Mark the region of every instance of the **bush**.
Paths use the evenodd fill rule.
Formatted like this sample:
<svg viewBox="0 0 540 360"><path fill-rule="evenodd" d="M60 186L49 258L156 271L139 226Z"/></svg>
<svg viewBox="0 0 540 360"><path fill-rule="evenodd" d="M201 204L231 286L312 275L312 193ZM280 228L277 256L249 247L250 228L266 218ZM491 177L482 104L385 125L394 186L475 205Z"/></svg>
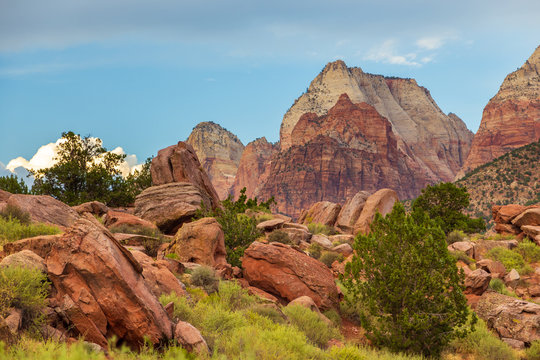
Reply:
<svg viewBox="0 0 540 360"><path fill-rule="evenodd" d="M214 297L215 299L219 299L220 304L225 308L232 310L242 310L248 308L255 303L255 298L249 295L247 291L240 286L238 282L234 281L223 281L219 283L218 292L217 296Z"/></svg>
<svg viewBox="0 0 540 360"><path fill-rule="evenodd" d="M29 225L31 222L31 218L29 213L14 205L8 204L0 213L0 217L1 217L6 220L12 219L16 219L17 220L23 225Z"/></svg>
<svg viewBox="0 0 540 360"><path fill-rule="evenodd" d="M212 268L205 266L200 266L193 270L191 277L191 284L202 288L209 294L214 292L218 290L219 283L219 279Z"/></svg>
<svg viewBox="0 0 540 360"><path fill-rule="evenodd" d="M173 316L175 320L179 320L189 322L191 322L194 316L192 308L194 304L190 302L188 298L183 296L178 296L174 291L168 295L164 294L160 296L159 300L162 305L165 306L171 302L174 304L174 309Z"/></svg>
<svg viewBox="0 0 540 360"><path fill-rule="evenodd" d="M518 273L522 274L525 267L525 262L521 254L505 248L499 247L495 247L488 252L486 256L491 259L496 260L500 262L504 265L506 270L509 271L512 269L517 269Z"/></svg>
<svg viewBox="0 0 540 360"><path fill-rule="evenodd" d="M342 337L338 330L332 327L329 327L321 318L318 314L303 306L299 305L288 305L283 310L284 313L288 318L291 324L303 332L312 343L322 348L326 347L327 344L330 339L339 339Z"/></svg>
<svg viewBox="0 0 540 360"><path fill-rule="evenodd" d="M463 231L459 230L454 230L447 235L447 242L449 245L454 243L456 242L460 242L465 240L465 234Z"/></svg>
<svg viewBox="0 0 540 360"><path fill-rule="evenodd" d="M367 235L358 234L354 246L357 255L346 266L345 275L341 277L344 286L350 292L353 301L362 303L364 308L359 309L361 324L367 331L366 335L374 344L386 347L395 352L402 351L437 357L453 338L466 336L467 330L463 327L468 319L469 310L463 291L463 275L459 273L454 260L447 250L446 237L441 228L422 211L407 214L402 204L397 201L392 211L384 218L378 213L371 226L371 232Z"/></svg>
<svg viewBox="0 0 540 360"><path fill-rule="evenodd" d="M22 179L20 179L15 175L11 175L9 176L0 176L0 190L4 190L13 194L28 194L29 190L27 186Z"/></svg>
<svg viewBox="0 0 540 360"><path fill-rule="evenodd" d="M308 250L310 256L316 259L318 259L321 257L322 251L323 249L321 245L317 243L311 243L308 248L307 250Z"/></svg>
<svg viewBox="0 0 540 360"><path fill-rule="evenodd" d="M338 328L342 327L341 326L342 320L340 315L335 309L331 309L326 311L323 313L329 320L331 320L334 325Z"/></svg>
<svg viewBox="0 0 540 360"><path fill-rule="evenodd" d="M540 360L540 341L537 340L532 342L530 347L526 350L526 359L529 360Z"/></svg>
<svg viewBox="0 0 540 360"><path fill-rule="evenodd" d="M310 233L315 234L323 234L329 236L338 234L337 230L334 228L330 226L325 225L318 223L314 223L310 222L307 226Z"/></svg>
<svg viewBox="0 0 540 360"><path fill-rule="evenodd" d="M0 216L0 246L13 241L40 235L50 235L59 234L61 231L56 226L43 224L29 224L27 225L21 224L19 220L10 218L7 220Z"/></svg>
<svg viewBox="0 0 540 360"><path fill-rule="evenodd" d="M501 294L514 297L517 297L517 295L506 287L504 283L501 279L497 278L492 278L494 279L491 279L489 284L489 288Z"/></svg>
<svg viewBox="0 0 540 360"><path fill-rule="evenodd" d="M22 310L23 314L23 327L28 328L39 325L43 319L42 314L42 310L45 306L45 300L49 291L49 285L46 275L38 270L14 266L0 268L0 316L4 317L8 314L9 308L13 307Z"/></svg>
<svg viewBox="0 0 540 360"><path fill-rule="evenodd" d="M337 260L337 261L342 262L344 259L343 255L335 252L329 251L323 251L321 257L320 255L319 261L320 261L326 265L327 267L331 268L332 264Z"/></svg>
<svg viewBox="0 0 540 360"><path fill-rule="evenodd" d="M457 263L457 261L461 261L468 265L476 263L475 262L475 260L466 255L464 252L460 251L450 251L450 253L455 260Z"/></svg>
<svg viewBox="0 0 540 360"><path fill-rule="evenodd" d="M531 263L540 261L540 247L533 242L528 239L524 239L523 241L519 243L517 247L514 251L520 254L527 263Z"/></svg>
<svg viewBox="0 0 540 360"><path fill-rule="evenodd" d="M278 324L282 324L286 323L286 318L283 313L277 310L277 308L273 306L268 306L265 304L255 304L249 309L253 312L261 316L265 317L269 319L274 323Z"/></svg>
<svg viewBox="0 0 540 360"><path fill-rule="evenodd" d="M289 236L286 232L280 230L276 230L269 234L268 239L269 242L277 242L285 244L291 244L291 240Z"/></svg>

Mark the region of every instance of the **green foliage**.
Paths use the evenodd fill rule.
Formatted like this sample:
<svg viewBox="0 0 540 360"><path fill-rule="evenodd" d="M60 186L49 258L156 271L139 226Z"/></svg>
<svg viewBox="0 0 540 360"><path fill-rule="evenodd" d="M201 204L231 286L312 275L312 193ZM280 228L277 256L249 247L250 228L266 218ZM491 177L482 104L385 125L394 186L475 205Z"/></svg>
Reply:
<svg viewBox="0 0 540 360"><path fill-rule="evenodd" d="M338 328L342 327L341 326L342 320L340 314L334 309L330 309L322 313L330 320L331 320L334 325Z"/></svg>
<svg viewBox="0 0 540 360"><path fill-rule="evenodd" d="M0 316L6 316L10 307L14 307L23 311L23 328L37 327L43 319L42 310L45 306L45 300L49 291L49 286L46 275L38 270L15 266L0 267Z"/></svg>
<svg viewBox="0 0 540 360"><path fill-rule="evenodd" d="M455 231L451 231L447 236L447 242L449 245L454 243L456 242L460 242L465 240L465 234L463 231L459 230L453 230Z"/></svg>
<svg viewBox="0 0 540 360"><path fill-rule="evenodd" d="M119 166L124 160L126 155L120 155L109 152L103 147L100 139L81 136L70 131L62 133L62 141L58 147L58 152L55 158L56 163L48 168L31 172L35 177L34 185L32 189L33 193L50 195L70 205L75 205L90 201L97 200L112 206L124 206L133 203L135 196L145 188L151 185L150 174L150 160L149 158L141 171L136 172L125 179L120 175Z"/></svg>
<svg viewBox="0 0 540 360"><path fill-rule="evenodd" d="M526 350L526 359L529 360L540 360L540 341L537 340L532 342L530 347Z"/></svg>
<svg viewBox="0 0 540 360"><path fill-rule="evenodd" d="M16 219L17 220L23 225L29 225L31 222L31 217L29 213L24 211L20 208L17 206L10 204L9 204L1 211L0 212L0 217L1 217L6 220L12 219Z"/></svg>
<svg viewBox="0 0 540 360"><path fill-rule="evenodd" d="M412 203L412 210L415 212L422 211L427 213L431 219L435 220L447 235L454 230L461 230L468 233L478 232L485 230L485 225L482 218L473 219L462 213L470 205L469 195L466 189L458 187L452 183L442 183L432 186L428 186L422 190L422 194Z"/></svg>
<svg viewBox="0 0 540 360"><path fill-rule="evenodd" d="M336 229L330 226L318 223L316 223L310 222L307 226L310 233L315 234L323 234L328 236L335 235L338 233Z"/></svg>
<svg viewBox="0 0 540 360"><path fill-rule="evenodd" d="M0 246L1 246L9 242L40 235L51 235L60 233L60 230L55 226L38 223L39 224L32 224L24 225L17 219L10 218L6 219L0 216Z"/></svg>
<svg viewBox="0 0 540 360"><path fill-rule="evenodd" d="M268 239L269 242L277 242L285 244L291 244L291 240L288 234L288 233L285 232L281 230L276 230L269 234Z"/></svg>
<svg viewBox="0 0 540 360"><path fill-rule="evenodd" d="M283 310L284 314L288 317L290 323L304 333L309 340L314 344L322 348L326 347L327 344L330 339L340 339L342 336L336 328L330 326L325 322L321 318L317 313L301 305L288 305Z"/></svg>
<svg viewBox="0 0 540 360"><path fill-rule="evenodd" d="M517 297L516 294L507 288L502 280L498 278L494 278L492 279L491 279L489 284L489 288L501 294L514 297Z"/></svg>
<svg viewBox="0 0 540 360"><path fill-rule="evenodd" d="M523 274L526 265L522 255L515 251L500 247L495 247L488 252L486 256L491 259L501 262L505 267L508 272L512 269L517 269L518 273Z"/></svg>
<svg viewBox="0 0 540 360"><path fill-rule="evenodd" d="M346 274L342 278L343 284L350 294L352 300L363 304L359 315L362 326L366 329L368 338L375 344L387 347L391 350L418 353L428 356L438 357L443 349L453 338L466 336L467 331L463 326L467 321L469 312L463 291L463 273L458 271L454 259L447 250L446 237L437 224L423 213L419 212L408 215L399 201L384 219L380 214L376 215L368 235L359 234L355 241L354 248L357 254L346 266Z"/></svg>
<svg viewBox="0 0 540 360"><path fill-rule="evenodd" d="M12 175L8 176L0 176L0 190L7 191L13 194L28 194L29 192L28 186L24 182L21 178L20 180L16 175Z"/></svg>
<svg viewBox="0 0 540 360"><path fill-rule="evenodd" d="M475 260L466 255L464 252L460 251L451 251L450 253L453 258L454 258L456 262L459 261L461 261L468 265L475 263Z"/></svg>
<svg viewBox="0 0 540 360"><path fill-rule="evenodd" d="M256 211L269 211L271 205L275 203L273 197L265 202L258 202L257 198L249 199L245 196L246 188L242 188L240 197L234 202L230 196L222 202L222 208L217 208L213 210L206 209L201 203L201 209L196 212L195 218L210 217L214 217L221 224L225 237L225 243L227 254L227 260L231 265L241 267L241 258L246 248L262 234L256 227L257 223L256 219L245 214L246 210L250 209Z"/></svg>
<svg viewBox="0 0 540 360"><path fill-rule="evenodd" d="M343 255L332 251L323 251L319 259L322 263L324 263L327 267L331 268L332 265L336 260L340 262L344 260L344 259Z"/></svg>
<svg viewBox="0 0 540 360"><path fill-rule="evenodd" d="M540 262L540 247L533 242L526 238L521 242L519 243L517 247L514 251L520 254L527 263Z"/></svg>
<svg viewBox="0 0 540 360"><path fill-rule="evenodd" d="M214 292L218 290L219 283L219 279L212 268L205 266L200 266L193 270L191 277L191 284L202 288L209 294Z"/></svg>

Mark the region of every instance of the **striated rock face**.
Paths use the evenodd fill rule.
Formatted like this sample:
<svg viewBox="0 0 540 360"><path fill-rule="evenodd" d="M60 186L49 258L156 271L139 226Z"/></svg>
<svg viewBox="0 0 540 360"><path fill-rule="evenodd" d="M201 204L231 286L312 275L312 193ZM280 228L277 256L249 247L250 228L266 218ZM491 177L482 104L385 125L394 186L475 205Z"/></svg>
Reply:
<svg viewBox="0 0 540 360"><path fill-rule="evenodd" d="M244 148L237 171L235 180L230 191L234 198L238 198L241 189L246 187L246 197L251 198L258 195L261 184L265 183L268 177L270 168L270 163L272 158L278 151L278 146L267 141L265 137L261 137L251 142Z"/></svg>
<svg viewBox="0 0 540 360"><path fill-rule="evenodd" d="M522 67L507 76L501 86L498 93L492 98L484 109L481 124L474 138L471 149L463 170L466 172L492 160L512 150L540 139L540 47L538 47Z"/></svg>
<svg viewBox="0 0 540 360"><path fill-rule="evenodd" d="M292 132L293 136L290 147L273 158L267 180L258 195L263 198L274 196L277 202L277 209L282 212L297 217L301 209L310 207L313 203L324 200L343 204L348 199L353 197L360 189L374 192L381 188L395 188L401 198L411 198L418 194L423 187L431 181L429 174L412 158L399 149L398 140L392 130L392 125L371 106L367 104L353 104L347 95L344 93L324 117L309 113L301 117Z"/></svg>
<svg viewBox="0 0 540 360"><path fill-rule="evenodd" d="M202 166L207 173L220 199L225 199L228 195L230 189L234 182L244 147L241 141L233 134L219 125L212 122L202 122L195 127L186 142L193 147Z"/></svg>
<svg viewBox="0 0 540 360"><path fill-rule="evenodd" d="M424 172L428 173L433 181L451 181L462 166L468 154L473 135L459 118L453 114L445 115L431 97L428 90L420 86L412 79L388 78L383 76L364 73L360 68L348 68L343 61L336 61L328 64L312 82L307 92L299 98L284 116L280 132L281 150L284 151L293 146L295 137L292 133L304 114L311 113L321 116L327 113L334 105L343 93L347 94L353 103L366 103L372 105L378 113L387 119L390 123L399 148L421 166Z"/></svg>
<svg viewBox="0 0 540 360"><path fill-rule="evenodd" d="M75 221L79 219L79 214L66 204L48 195L34 195L14 194L9 197L6 204L18 207L24 211L29 213L32 221L37 222L49 223L63 227L68 227L75 223Z"/></svg>

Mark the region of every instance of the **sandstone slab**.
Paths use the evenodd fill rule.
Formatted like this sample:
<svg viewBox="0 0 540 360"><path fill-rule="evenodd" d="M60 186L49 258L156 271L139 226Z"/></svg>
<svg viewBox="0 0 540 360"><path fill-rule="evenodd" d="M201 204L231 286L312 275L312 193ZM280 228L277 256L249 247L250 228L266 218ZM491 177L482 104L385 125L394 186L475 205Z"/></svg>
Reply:
<svg viewBox="0 0 540 360"><path fill-rule="evenodd" d="M392 211L395 202L399 200L396 191L389 189L382 189L369 196L357 221L354 226L354 233L367 233L375 215L378 211L383 216Z"/></svg>

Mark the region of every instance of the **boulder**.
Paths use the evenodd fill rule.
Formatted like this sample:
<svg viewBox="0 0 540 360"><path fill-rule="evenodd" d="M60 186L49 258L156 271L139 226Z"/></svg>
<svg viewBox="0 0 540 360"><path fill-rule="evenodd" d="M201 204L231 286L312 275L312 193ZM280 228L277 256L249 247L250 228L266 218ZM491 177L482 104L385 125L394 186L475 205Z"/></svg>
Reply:
<svg viewBox="0 0 540 360"><path fill-rule="evenodd" d="M335 223L341 209L341 205L327 201L323 201L313 204L307 211L303 211L299 219L299 223L307 224L312 223L317 223L329 226L334 226Z"/></svg>
<svg viewBox="0 0 540 360"><path fill-rule="evenodd" d="M320 234L316 234L311 237L311 243L315 243L326 249L332 249L333 245L326 235Z"/></svg>
<svg viewBox="0 0 540 360"><path fill-rule="evenodd" d="M34 195L14 194L9 197L7 204L9 205L16 206L24 211L29 213L32 221L35 222L47 223L64 227L68 227L74 224L80 217L78 213L69 206L58 200L48 195Z"/></svg>
<svg viewBox="0 0 540 360"><path fill-rule="evenodd" d="M20 309L15 308L11 308L8 314L5 319L5 321L11 331L16 334L20 330L22 326L23 316L23 311Z"/></svg>
<svg viewBox="0 0 540 360"><path fill-rule="evenodd" d="M289 222L287 222L282 225L282 229L298 229L303 230L307 232L309 232L309 228L306 226L302 224L295 223Z"/></svg>
<svg viewBox="0 0 540 360"><path fill-rule="evenodd" d="M474 248L475 244L473 242L467 241L458 241L460 242L455 242L451 244L447 247L449 251L459 251L464 253L468 256L472 258L474 255Z"/></svg>
<svg viewBox="0 0 540 360"><path fill-rule="evenodd" d="M521 232L520 228L512 224L499 223L495 223L494 229L497 233L505 235L505 234L516 235L520 233Z"/></svg>
<svg viewBox="0 0 540 360"><path fill-rule="evenodd" d="M179 343L182 347L190 352L194 352L200 354L208 354L209 350L208 346L206 342L202 336L199 330L192 325L188 323L183 321L179 321L175 328L174 335L175 340Z"/></svg>
<svg viewBox="0 0 540 360"><path fill-rule="evenodd" d="M226 253L224 241L224 234L220 224L213 218L204 218L190 223L185 223L180 229L166 251L166 253L174 253L178 256L178 260L182 262L192 262L207 265L213 267L226 263Z"/></svg>
<svg viewBox="0 0 540 360"><path fill-rule="evenodd" d="M348 243L344 243L336 246L332 248L332 251L336 252L343 255L345 257L347 257L353 253L353 248Z"/></svg>
<svg viewBox="0 0 540 360"><path fill-rule="evenodd" d="M88 202L75 206L71 207L80 215L84 213L84 212L88 212L94 215L101 216L105 214L109 211L109 208L104 204L98 201L90 201L92 202Z"/></svg>
<svg viewBox="0 0 540 360"><path fill-rule="evenodd" d="M105 215L104 220L104 225L110 229L115 227L119 227L124 225L134 227L140 227L152 229L157 229L157 226L151 222L129 213L111 210Z"/></svg>
<svg viewBox="0 0 540 360"><path fill-rule="evenodd" d="M518 215L524 211L528 207L521 205L514 204L505 205L501 206L500 205L492 207L492 214L493 218L496 223L504 224L508 224Z"/></svg>
<svg viewBox="0 0 540 360"><path fill-rule="evenodd" d="M539 243L540 245L540 226L524 225L521 228L521 229L525 235L526 235L533 241L538 245Z"/></svg>
<svg viewBox="0 0 540 360"><path fill-rule="evenodd" d="M277 243L265 244L258 242L253 242L245 251L242 263L244 270L243 275L250 285L254 286L288 301L292 300L305 295L311 297L319 308L329 309L336 306L338 302L338 291L332 273L329 268L317 260L286 245Z"/></svg>
<svg viewBox="0 0 540 360"><path fill-rule="evenodd" d="M279 218L276 218L262 222L256 225L257 229L264 231L271 231L279 228L284 224L288 221L287 220Z"/></svg>
<svg viewBox="0 0 540 360"><path fill-rule="evenodd" d="M358 219L370 193L366 191L360 191L352 198L347 200L341 209L339 214L337 218L335 226L341 230L348 233L352 233L354 229L355 224Z"/></svg>
<svg viewBox="0 0 540 360"><path fill-rule="evenodd" d="M53 285L54 299L63 317L69 320L75 335L83 335L85 339L103 347L107 347L107 339L114 336L121 342L133 348L138 348L148 339L151 343L156 344L172 339L172 324L167 314L157 299L148 287L143 275L143 268L130 252L120 245L113 235L92 216L85 213L58 241L53 242L46 260L49 278Z"/></svg>
<svg viewBox="0 0 540 360"><path fill-rule="evenodd" d="M483 259L476 262L477 269L478 268L479 268L491 274L493 278L503 278L506 273L506 269L502 263L491 259Z"/></svg>
<svg viewBox="0 0 540 360"><path fill-rule="evenodd" d="M479 260L483 259L486 254L492 249L496 247L502 247L510 250L518 246L518 240L481 240L474 243L474 259Z"/></svg>
<svg viewBox="0 0 540 360"><path fill-rule="evenodd" d="M301 241L307 242L311 239L312 235L309 231L306 230L301 228L289 227L285 227L281 229L280 230L288 234L289 237L291 241L291 243L297 244L303 242Z"/></svg>
<svg viewBox="0 0 540 360"><path fill-rule="evenodd" d="M19 252L14 253L5 257L0 263L0 267L14 266L18 266L23 267L40 270L42 272L46 273L47 270L44 259L33 252L25 249Z"/></svg>
<svg viewBox="0 0 540 360"><path fill-rule="evenodd" d="M369 233L371 223L374 217L377 212L384 216L392 210L395 202L399 200L396 191L389 189L381 189L368 197L360 215L354 226L354 233Z"/></svg>
<svg viewBox="0 0 540 360"><path fill-rule="evenodd" d="M0 341L1 341L5 344L10 345L14 344L17 340L18 337L11 331L8 325L4 319L0 317Z"/></svg>
<svg viewBox="0 0 540 360"><path fill-rule="evenodd" d="M165 233L174 235L184 222L190 221L197 210L201 208L201 203L208 209L212 207L212 200L203 192L197 187L190 183L184 182L178 182L155 186L146 189L137 196L135 202L135 210L134 215L155 224L159 229Z"/></svg>
<svg viewBox="0 0 540 360"><path fill-rule="evenodd" d="M526 210L517 216L512 220L512 224L516 225L517 226L522 227L526 225L531 226L540 226L540 207L534 207L536 208L531 208Z"/></svg>
<svg viewBox="0 0 540 360"><path fill-rule="evenodd" d="M504 281L506 285L511 287L515 287L520 279L520 276L516 269L511 269L509 273L504 277Z"/></svg>
<svg viewBox="0 0 540 360"><path fill-rule="evenodd" d="M320 311L319 309L311 297L307 296L301 296L297 298L291 301L290 301L288 305L299 305L307 308L311 310L312 311L319 313Z"/></svg>
<svg viewBox="0 0 540 360"><path fill-rule="evenodd" d="M488 327L492 329L502 338L512 339L524 342L525 344L529 345L536 340L540 340L540 305L494 292L488 291L483 294L478 302L475 310L478 316L485 321Z"/></svg>
<svg viewBox="0 0 540 360"><path fill-rule="evenodd" d="M337 235L333 235L329 236L329 240L334 244L334 243L338 242L341 244L347 243L349 244L353 244L354 242L354 237L353 235L345 234L339 234Z"/></svg>
<svg viewBox="0 0 540 360"><path fill-rule="evenodd" d="M2 190L0 190L0 202L7 202L10 196L11 198L12 194L12 193Z"/></svg>
<svg viewBox="0 0 540 360"><path fill-rule="evenodd" d="M157 299L164 294L169 294L174 291L179 296L185 296L186 294L185 287L174 275L168 268L166 261L155 261L150 257L142 252L138 251L132 251L132 255L142 266L143 270L142 274L147 285Z"/></svg>
<svg viewBox="0 0 540 360"><path fill-rule="evenodd" d="M200 163L195 151L191 145L181 141L177 144L158 151L157 156L152 159L151 169L152 183L154 186L177 182L184 183L189 183L197 187L204 196L209 199L209 204L211 208L219 207L220 203L219 198L206 172Z"/></svg>
<svg viewBox="0 0 540 360"><path fill-rule="evenodd" d="M3 251L7 254L14 254L21 251L25 250L29 250L36 254L40 257L44 259L48 256L54 244L61 240L64 235L60 234L58 235L45 235L19 240L11 243L7 243L3 245Z"/></svg>
<svg viewBox="0 0 540 360"><path fill-rule="evenodd" d="M481 269L477 269L467 274L466 272L465 281L465 293L480 295L484 293L488 287L492 276L487 272Z"/></svg>

